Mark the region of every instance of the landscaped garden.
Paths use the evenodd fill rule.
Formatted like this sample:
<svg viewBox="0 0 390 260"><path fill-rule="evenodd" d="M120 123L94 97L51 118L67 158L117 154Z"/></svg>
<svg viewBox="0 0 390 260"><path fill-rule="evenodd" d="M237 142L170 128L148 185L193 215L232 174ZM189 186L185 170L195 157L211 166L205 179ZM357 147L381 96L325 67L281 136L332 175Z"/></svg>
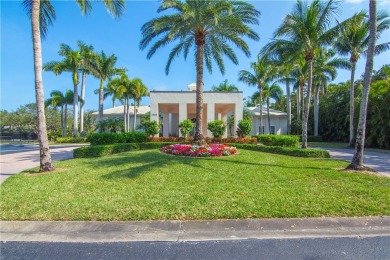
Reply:
<svg viewBox="0 0 390 260"><path fill-rule="evenodd" d="M239 148L239 154L225 157L193 158L167 155L156 149L126 152L98 158L82 158L57 162L55 172L32 174L34 169L9 178L1 185L0 216L1 220L116 220L187 219L226 219L249 218L347 216L390 215L390 179L369 174L348 172L342 170L347 166L347 162L320 158L302 158L261 152Z"/></svg>

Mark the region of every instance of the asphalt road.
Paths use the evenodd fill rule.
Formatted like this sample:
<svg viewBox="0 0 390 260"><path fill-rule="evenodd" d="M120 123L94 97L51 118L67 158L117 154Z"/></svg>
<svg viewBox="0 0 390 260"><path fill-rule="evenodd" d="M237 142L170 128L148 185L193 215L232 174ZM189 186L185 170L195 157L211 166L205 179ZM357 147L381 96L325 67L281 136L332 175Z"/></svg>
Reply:
<svg viewBox="0 0 390 260"><path fill-rule="evenodd" d="M190 242L138 242L116 243L54 243L32 242L13 242L1 243L1 259L83 259L206 259L290 259L368 259L372 260L379 259L390 259L390 237L371 237L367 238L324 238L302 239L278 239L256 240L214 241Z"/></svg>

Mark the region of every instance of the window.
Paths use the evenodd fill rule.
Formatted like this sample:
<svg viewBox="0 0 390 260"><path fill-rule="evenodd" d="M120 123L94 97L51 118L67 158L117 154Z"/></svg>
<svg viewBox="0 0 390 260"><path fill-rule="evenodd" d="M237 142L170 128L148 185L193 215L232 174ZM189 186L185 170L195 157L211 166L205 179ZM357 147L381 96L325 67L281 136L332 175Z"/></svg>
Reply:
<svg viewBox="0 0 390 260"><path fill-rule="evenodd" d="M270 129L270 134L275 134L275 126L271 126Z"/></svg>

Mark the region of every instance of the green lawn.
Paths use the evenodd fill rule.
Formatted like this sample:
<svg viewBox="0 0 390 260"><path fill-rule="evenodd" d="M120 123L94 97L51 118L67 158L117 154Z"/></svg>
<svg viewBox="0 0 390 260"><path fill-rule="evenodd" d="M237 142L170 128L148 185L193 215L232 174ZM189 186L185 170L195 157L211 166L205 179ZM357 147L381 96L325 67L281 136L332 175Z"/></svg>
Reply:
<svg viewBox="0 0 390 260"><path fill-rule="evenodd" d="M239 155L229 157L207 158L189 158L169 156L156 150L130 152L94 159L75 159L56 163L56 167L62 170L55 173L35 175L24 173L11 177L5 181L1 187L0 219L5 220L139 220L162 219L225 219L271 217L367 216L372 215L390 215L390 178L344 172L336 169L345 167L348 163L335 160L298 158L245 150L241 149Z"/></svg>

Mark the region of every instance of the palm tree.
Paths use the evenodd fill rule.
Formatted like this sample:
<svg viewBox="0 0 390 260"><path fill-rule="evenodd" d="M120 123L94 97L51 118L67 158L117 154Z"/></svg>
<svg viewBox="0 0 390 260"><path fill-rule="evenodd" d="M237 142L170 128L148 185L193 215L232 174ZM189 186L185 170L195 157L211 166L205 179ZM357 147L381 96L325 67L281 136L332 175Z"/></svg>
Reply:
<svg viewBox="0 0 390 260"><path fill-rule="evenodd" d="M90 61L86 61L86 66L89 70L93 76L100 80L99 95L99 120L103 120L103 112L104 90L104 85L106 80L113 76L118 75L126 71L126 69L115 68L117 58L114 54L107 56L103 51L100 53L95 55Z"/></svg>
<svg viewBox="0 0 390 260"><path fill-rule="evenodd" d="M81 54L82 64L80 69L81 71L81 99L85 101L85 91L86 77L88 73L89 75L89 71L86 65L93 57L94 53L93 54L93 49L94 49L92 45L87 45L80 41L78 41L78 45L80 54ZM84 103L83 103L81 104L80 105L80 132L81 134L84 130Z"/></svg>
<svg viewBox="0 0 390 260"><path fill-rule="evenodd" d="M78 94L79 74L79 70L82 65L82 60L81 53L77 50L72 50L69 46L65 44L61 44L60 47L59 55L65 58L61 61L53 61L46 63L43 67L43 71L53 71L55 75L60 75L61 73L66 71L71 73L74 89L73 94L74 92L73 117L73 136L77 138L78 132Z"/></svg>
<svg viewBox="0 0 390 260"><path fill-rule="evenodd" d="M366 12L360 12L338 25L339 32L339 36L337 40L334 44L335 49L339 52L339 54L344 56L348 55L350 56L351 70L350 104L350 116L349 114L350 131L349 146L354 147L355 138L354 133L354 92L355 70L356 64L362 53L366 53L369 42L369 22L366 18ZM388 19L388 15L384 13L379 13L377 19L377 38L385 30L390 27L390 19ZM375 46L375 55L382 53L390 48L390 42L386 42Z"/></svg>
<svg viewBox="0 0 390 260"><path fill-rule="evenodd" d="M313 61L315 58L315 51L320 47L330 43L334 36L334 32L328 31L330 22L338 9L338 3L332 0L325 2L318 0L313 1L310 5L299 0L298 1L292 13L286 16L281 26L274 32L274 37L285 37L286 45L292 46L296 53L304 53L305 60L308 66L307 101L305 105L304 117L304 121L302 125L302 148L307 148L307 129L309 114L311 94L313 74Z"/></svg>
<svg viewBox="0 0 390 260"><path fill-rule="evenodd" d="M224 80L224 81L219 84L219 86L214 86L212 87L212 91L223 92L236 92L240 90L235 85L231 84L229 84L227 79Z"/></svg>
<svg viewBox="0 0 390 260"><path fill-rule="evenodd" d="M346 169L353 169L357 170L364 169L363 164L363 156L366 125L368 98L369 93L372 74L373 66L373 58L375 50L375 42L377 37L376 33L377 25L376 2L375 0L369 0L369 40L367 52L367 57L365 70L363 84L363 90L360 109L359 122L357 131L356 142L356 149L350 165Z"/></svg>
<svg viewBox="0 0 390 260"><path fill-rule="evenodd" d="M269 134L271 133L271 129L270 110L270 98L272 98L276 101L277 101L283 96L283 92L281 88L275 82L271 85L265 84L264 91L264 95L266 99L267 112L268 128L268 132Z"/></svg>
<svg viewBox="0 0 390 260"><path fill-rule="evenodd" d="M258 41L259 37L256 32L249 28L248 24L258 24L258 17L260 14L251 4L240 1L187 0L184 2L177 0L172 0L168 1L163 1L158 10L159 12L169 10L173 11L173 13L153 19L142 26L142 39L140 43L140 48L145 49L151 42L154 39L161 36L152 46L147 54L147 58L151 58L158 49L172 42L179 42L171 51L166 66L166 73L168 74L172 60L182 53L186 59L191 47L194 47L196 60L196 125L194 138L193 142L204 145L205 143L202 131L203 99L203 69L205 64L210 73L212 73L212 61L214 59L223 75L225 71L225 66L222 58L225 54L234 64L238 64L238 60L233 50L228 43L233 43L237 49L241 49L249 58L250 54L249 47L241 37L245 36Z"/></svg>
<svg viewBox="0 0 390 260"><path fill-rule="evenodd" d="M31 20L32 30L34 67L35 85L38 120L38 139L40 147L40 172L50 171L54 170L51 157L48 140L47 133L44 109L44 100L42 74L42 58L41 37L44 39L47 34L48 26L52 24L53 20L56 18L55 11L49 0L44 1L36 0L24 0L23 3L24 8ZM122 14L125 4L125 0L114 0L112 1L104 1L107 11L111 13L115 18ZM86 14L93 8L89 0L85 0L83 1L76 1L79 5L83 14Z"/></svg>
<svg viewBox="0 0 390 260"><path fill-rule="evenodd" d="M271 63L267 59L259 57L258 61L251 63L251 67L253 71L253 73L249 71L243 70L240 71L238 80L243 82L249 85L257 86L259 95L259 107L260 111L259 134L263 134L263 125L262 121L263 107L263 98L264 94L263 92L266 86L269 82L275 78L276 74L276 67Z"/></svg>
<svg viewBox="0 0 390 260"><path fill-rule="evenodd" d="M148 89L144 84L141 79L137 78L135 78L130 81L131 89L132 96L134 100L134 112L133 127L133 131L135 131L136 127L136 122L137 110L136 106L139 106L141 101L142 97L150 95L149 94Z"/></svg>

